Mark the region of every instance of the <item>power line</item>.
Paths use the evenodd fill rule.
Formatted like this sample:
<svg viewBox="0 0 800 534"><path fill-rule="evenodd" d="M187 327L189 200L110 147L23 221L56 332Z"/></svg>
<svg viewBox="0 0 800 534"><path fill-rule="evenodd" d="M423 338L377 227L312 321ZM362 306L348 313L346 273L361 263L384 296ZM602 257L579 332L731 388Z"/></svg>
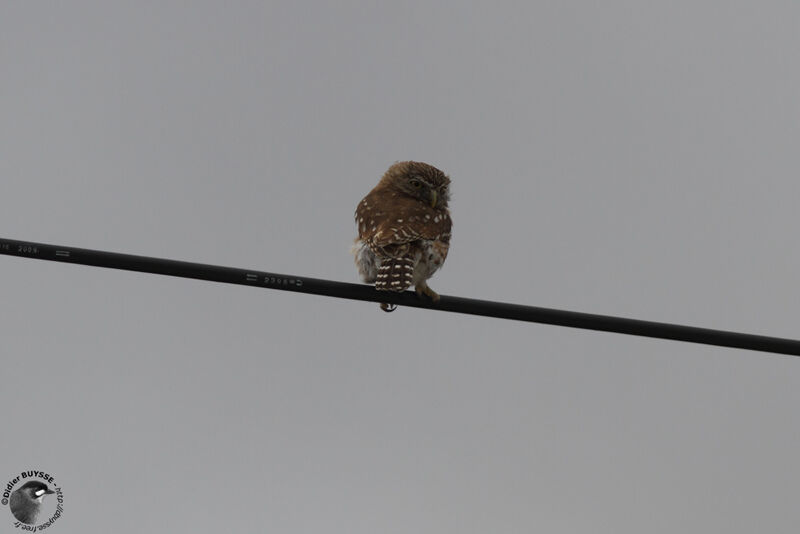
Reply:
<svg viewBox="0 0 800 534"><path fill-rule="evenodd" d="M259 271L78 248L20 241L0 238L0 254L44 260L134 271L319 295L365 301L384 302L397 305L578 328L768 352L800 356L800 341L796 340L616 317L443 295L438 303L419 298L412 292L396 293L375 291L371 286Z"/></svg>

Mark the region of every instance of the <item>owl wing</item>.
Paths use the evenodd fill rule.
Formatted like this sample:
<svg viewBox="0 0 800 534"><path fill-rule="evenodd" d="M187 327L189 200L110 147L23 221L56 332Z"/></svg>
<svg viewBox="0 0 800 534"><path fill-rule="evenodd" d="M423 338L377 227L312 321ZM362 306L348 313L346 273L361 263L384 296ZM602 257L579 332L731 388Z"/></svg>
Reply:
<svg viewBox="0 0 800 534"><path fill-rule="evenodd" d="M385 249L388 256L397 257L398 252L404 253L407 247L402 246L421 240L441 241L449 244L451 233L452 223L449 213L445 211L426 210L422 208L415 208L409 212L396 217L387 217L375 226L375 231L370 233L367 240L370 247L374 249ZM379 250L374 250L377 254Z"/></svg>
<svg viewBox="0 0 800 534"><path fill-rule="evenodd" d="M394 197L389 205L369 194L359 205L355 213L356 224L359 230L359 237L381 261L375 285L377 290L404 292L413 282L413 276L415 257L420 250L420 241L425 240L433 241L442 252L442 258L446 254L450 238L452 222L448 211L435 210L415 200L405 202Z"/></svg>
<svg viewBox="0 0 800 534"><path fill-rule="evenodd" d="M448 213L437 211L435 215L410 215L392 220L378 226L368 244L373 251L382 261L377 273L376 290L403 292L412 285L415 261L422 249L420 241L425 240L433 241L441 249L442 257L446 256L452 223Z"/></svg>

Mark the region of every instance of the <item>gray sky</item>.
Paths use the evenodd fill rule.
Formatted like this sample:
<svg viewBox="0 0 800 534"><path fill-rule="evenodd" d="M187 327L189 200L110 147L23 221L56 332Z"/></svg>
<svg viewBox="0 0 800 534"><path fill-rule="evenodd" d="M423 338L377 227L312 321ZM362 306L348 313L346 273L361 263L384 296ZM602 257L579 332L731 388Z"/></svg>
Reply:
<svg viewBox="0 0 800 534"><path fill-rule="evenodd" d="M356 282L349 248L355 233L352 210L393 161L413 158L436 165L452 176L454 236L448 263L430 283L440 293L798 338L797 215L800 119L800 7L797 2L397 2L393 3L209 2L4 2L0 10L0 227L4 237ZM388 316L377 305L0 256L2 353L0 480L26 469L48 470L64 488L65 512L52 533L256 531L323 534L599 532L797 532L800 487L800 361L789 357L403 308Z"/></svg>

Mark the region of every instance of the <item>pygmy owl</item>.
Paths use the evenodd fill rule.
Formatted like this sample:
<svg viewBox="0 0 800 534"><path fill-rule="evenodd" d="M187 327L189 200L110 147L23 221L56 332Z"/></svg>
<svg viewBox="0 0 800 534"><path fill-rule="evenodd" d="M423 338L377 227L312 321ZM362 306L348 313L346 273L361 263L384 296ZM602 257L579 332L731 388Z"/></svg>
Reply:
<svg viewBox="0 0 800 534"><path fill-rule="evenodd" d="M426 295L434 301L439 301L439 295L425 283L443 264L448 252L451 235L452 222L448 209L450 178L440 170L425 163L404 160L391 166L372 190L358 205L355 213L358 235L352 249L360 277L365 283L375 283L376 290L402 292L414 284L417 295ZM381 304L382 310L391 311L389 305Z"/></svg>

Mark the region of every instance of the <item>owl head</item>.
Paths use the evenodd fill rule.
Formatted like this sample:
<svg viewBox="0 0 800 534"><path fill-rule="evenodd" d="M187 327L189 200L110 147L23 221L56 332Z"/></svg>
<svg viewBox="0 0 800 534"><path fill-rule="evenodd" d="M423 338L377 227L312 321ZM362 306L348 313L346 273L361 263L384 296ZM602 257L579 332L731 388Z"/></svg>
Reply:
<svg viewBox="0 0 800 534"><path fill-rule="evenodd" d="M404 195L412 197L426 204L435 209L446 209L450 198L450 178L440 170L426 163L411 161L394 163L386 172L381 181L386 186Z"/></svg>

